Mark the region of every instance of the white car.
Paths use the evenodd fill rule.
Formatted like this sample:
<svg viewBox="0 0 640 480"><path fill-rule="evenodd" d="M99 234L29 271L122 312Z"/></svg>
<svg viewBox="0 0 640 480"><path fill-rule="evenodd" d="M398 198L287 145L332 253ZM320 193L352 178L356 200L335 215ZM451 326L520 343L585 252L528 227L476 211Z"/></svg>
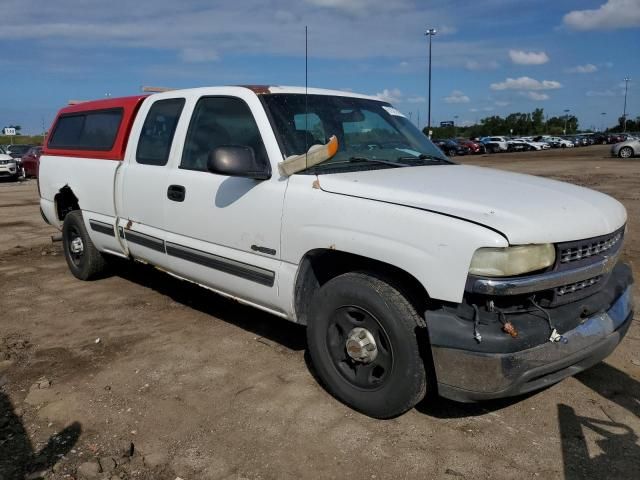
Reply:
<svg viewBox="0 0 640 480"><path fill-rule="evenodd" d="M508 139L506 137L498 136L482 137L480 140L485 146L488 152L492 153L503 152L508 151L509 147Z"/></svg>
<svg viewBox="0 0 640 480"><path fill-rule="evenodd" d="M231 86L177 90L146 96L105 99L66 107L58 113L40 160L40 203L44 218L62 231L64 254L71 273L82 280L98 277L113 256L139 261L290 321L306 325L308 352L318 377L327 390L347 405L378 419L398 416L420 401L428 390L464 402L516 395L542 388L590 367L612 353L633 321L631 267L619 261L628 214L617 200L596 191L544 178L452 163L412 122L386 101L349 92L272 86ZM87 124L100 125L100 130L82 128Z"/></svg>
<svg viewBox="0 0 640 480"><path fill-rule="evenodd" d="M513 140L523 142L530 146L533 150L537 150L537 151L549 149L550 147L548 143L544 142L537 142L533 141L530 137L522 137L524 138L515 139Z"/></svg>
<svg viewBox="0 0 640 480"><path fill-rule="evenodd" d="M20 175L20 169L17 160L9 155L4 153L0 153L0 178L10 178L14 180L18 179Z"/></svg>
<svg viewBox="0 0 640 480"><path fill-rule="evenodd" d="M557 145L562 148L572 148L574 147L574 143L568 140L558 137L546 137L545 140L552 143Z"/></svg>

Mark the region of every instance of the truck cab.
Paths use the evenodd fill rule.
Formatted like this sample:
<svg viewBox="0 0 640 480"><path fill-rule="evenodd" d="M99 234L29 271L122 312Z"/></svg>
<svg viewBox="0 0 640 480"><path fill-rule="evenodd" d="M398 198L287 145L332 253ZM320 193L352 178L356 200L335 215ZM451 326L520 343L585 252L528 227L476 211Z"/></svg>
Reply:
<svg viewBox="0 0 640 480"><path fill-rule="evenodd" d="M630 268L617 261L625 235L626 213L620 202L600 193L547 179L454 164L395 107L377 98L345 92L294 87L238 86L199 88L83 103L62 109L55 120L40 160L41 209L46 220L62 230L65 256L71 272L81 280L99 278L113 255L147 263L178 277L286 319L306 325L309 352L319 378L328 391L351 407L377 418L396 417L420 401L428 389L463 402L521 394L558 381L606 357L621 340L632 319Z"/></svg>

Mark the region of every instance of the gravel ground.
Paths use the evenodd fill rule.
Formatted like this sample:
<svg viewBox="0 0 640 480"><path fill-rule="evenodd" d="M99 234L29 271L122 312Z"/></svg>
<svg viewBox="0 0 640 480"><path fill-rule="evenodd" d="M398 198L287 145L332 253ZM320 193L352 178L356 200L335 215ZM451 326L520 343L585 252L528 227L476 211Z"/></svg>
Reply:
<svg viewBox="0 0 640 480"><path fill-rule="evenodd" d="M27 471L30 478L189 479L414 478L488 479L559 478L637 478L640 467L640 329L637 315L625 341L605 362L541 392L514 399L467 405L441 400L426 402L399 418L382 422L362 416L334 400L316 383L306 357L304 328L232 302L141 265L122 266L113 276L93 282L80 282L69 274L58 244L49 241L56 231L42 222L38 209L36 182L32 180L17 184L0 182L0 480L23 478L16 472ZM640 279L640 160L608 159L608 147L595 147L467 158L463 162L540 175L583 185L611 194L626 205L630 218L624 256Z"/></svg>

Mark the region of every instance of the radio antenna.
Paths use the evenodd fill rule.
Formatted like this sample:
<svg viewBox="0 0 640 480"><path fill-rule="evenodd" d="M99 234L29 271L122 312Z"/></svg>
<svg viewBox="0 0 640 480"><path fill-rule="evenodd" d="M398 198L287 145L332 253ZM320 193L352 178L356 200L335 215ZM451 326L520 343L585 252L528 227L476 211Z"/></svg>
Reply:
<svg viewBox="0 0 640 480"><path fill-rule="evenodd" d="M308 141L308 26L305 25L305 164L306 162L306 156L309 148Z"/></svg>

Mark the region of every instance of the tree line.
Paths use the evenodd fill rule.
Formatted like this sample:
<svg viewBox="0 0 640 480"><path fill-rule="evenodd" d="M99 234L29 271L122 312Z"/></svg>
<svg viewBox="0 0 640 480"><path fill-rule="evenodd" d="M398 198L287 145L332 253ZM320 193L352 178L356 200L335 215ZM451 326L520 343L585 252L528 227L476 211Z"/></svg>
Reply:
<svg viewBox="0 0 640 480"><path fill-rule="evenodd" d="M443 138L460 137L473 138L493 135L510 136L532 136L545 134L554 135L563 135L565 131L567 135L581 133L577 117L573 115L554 116L545 119L543 108L536 108L532 113L512 113L505 117L494 115L481 119L478 124L467 126L460 126L432 127L433 138ZM627 118L626 131L640 131L640 116L633 120ZM617 126L605 130L611 132L623 132L623 118L619 117ZM426 126L423 130L428 135Z"/></svg>

